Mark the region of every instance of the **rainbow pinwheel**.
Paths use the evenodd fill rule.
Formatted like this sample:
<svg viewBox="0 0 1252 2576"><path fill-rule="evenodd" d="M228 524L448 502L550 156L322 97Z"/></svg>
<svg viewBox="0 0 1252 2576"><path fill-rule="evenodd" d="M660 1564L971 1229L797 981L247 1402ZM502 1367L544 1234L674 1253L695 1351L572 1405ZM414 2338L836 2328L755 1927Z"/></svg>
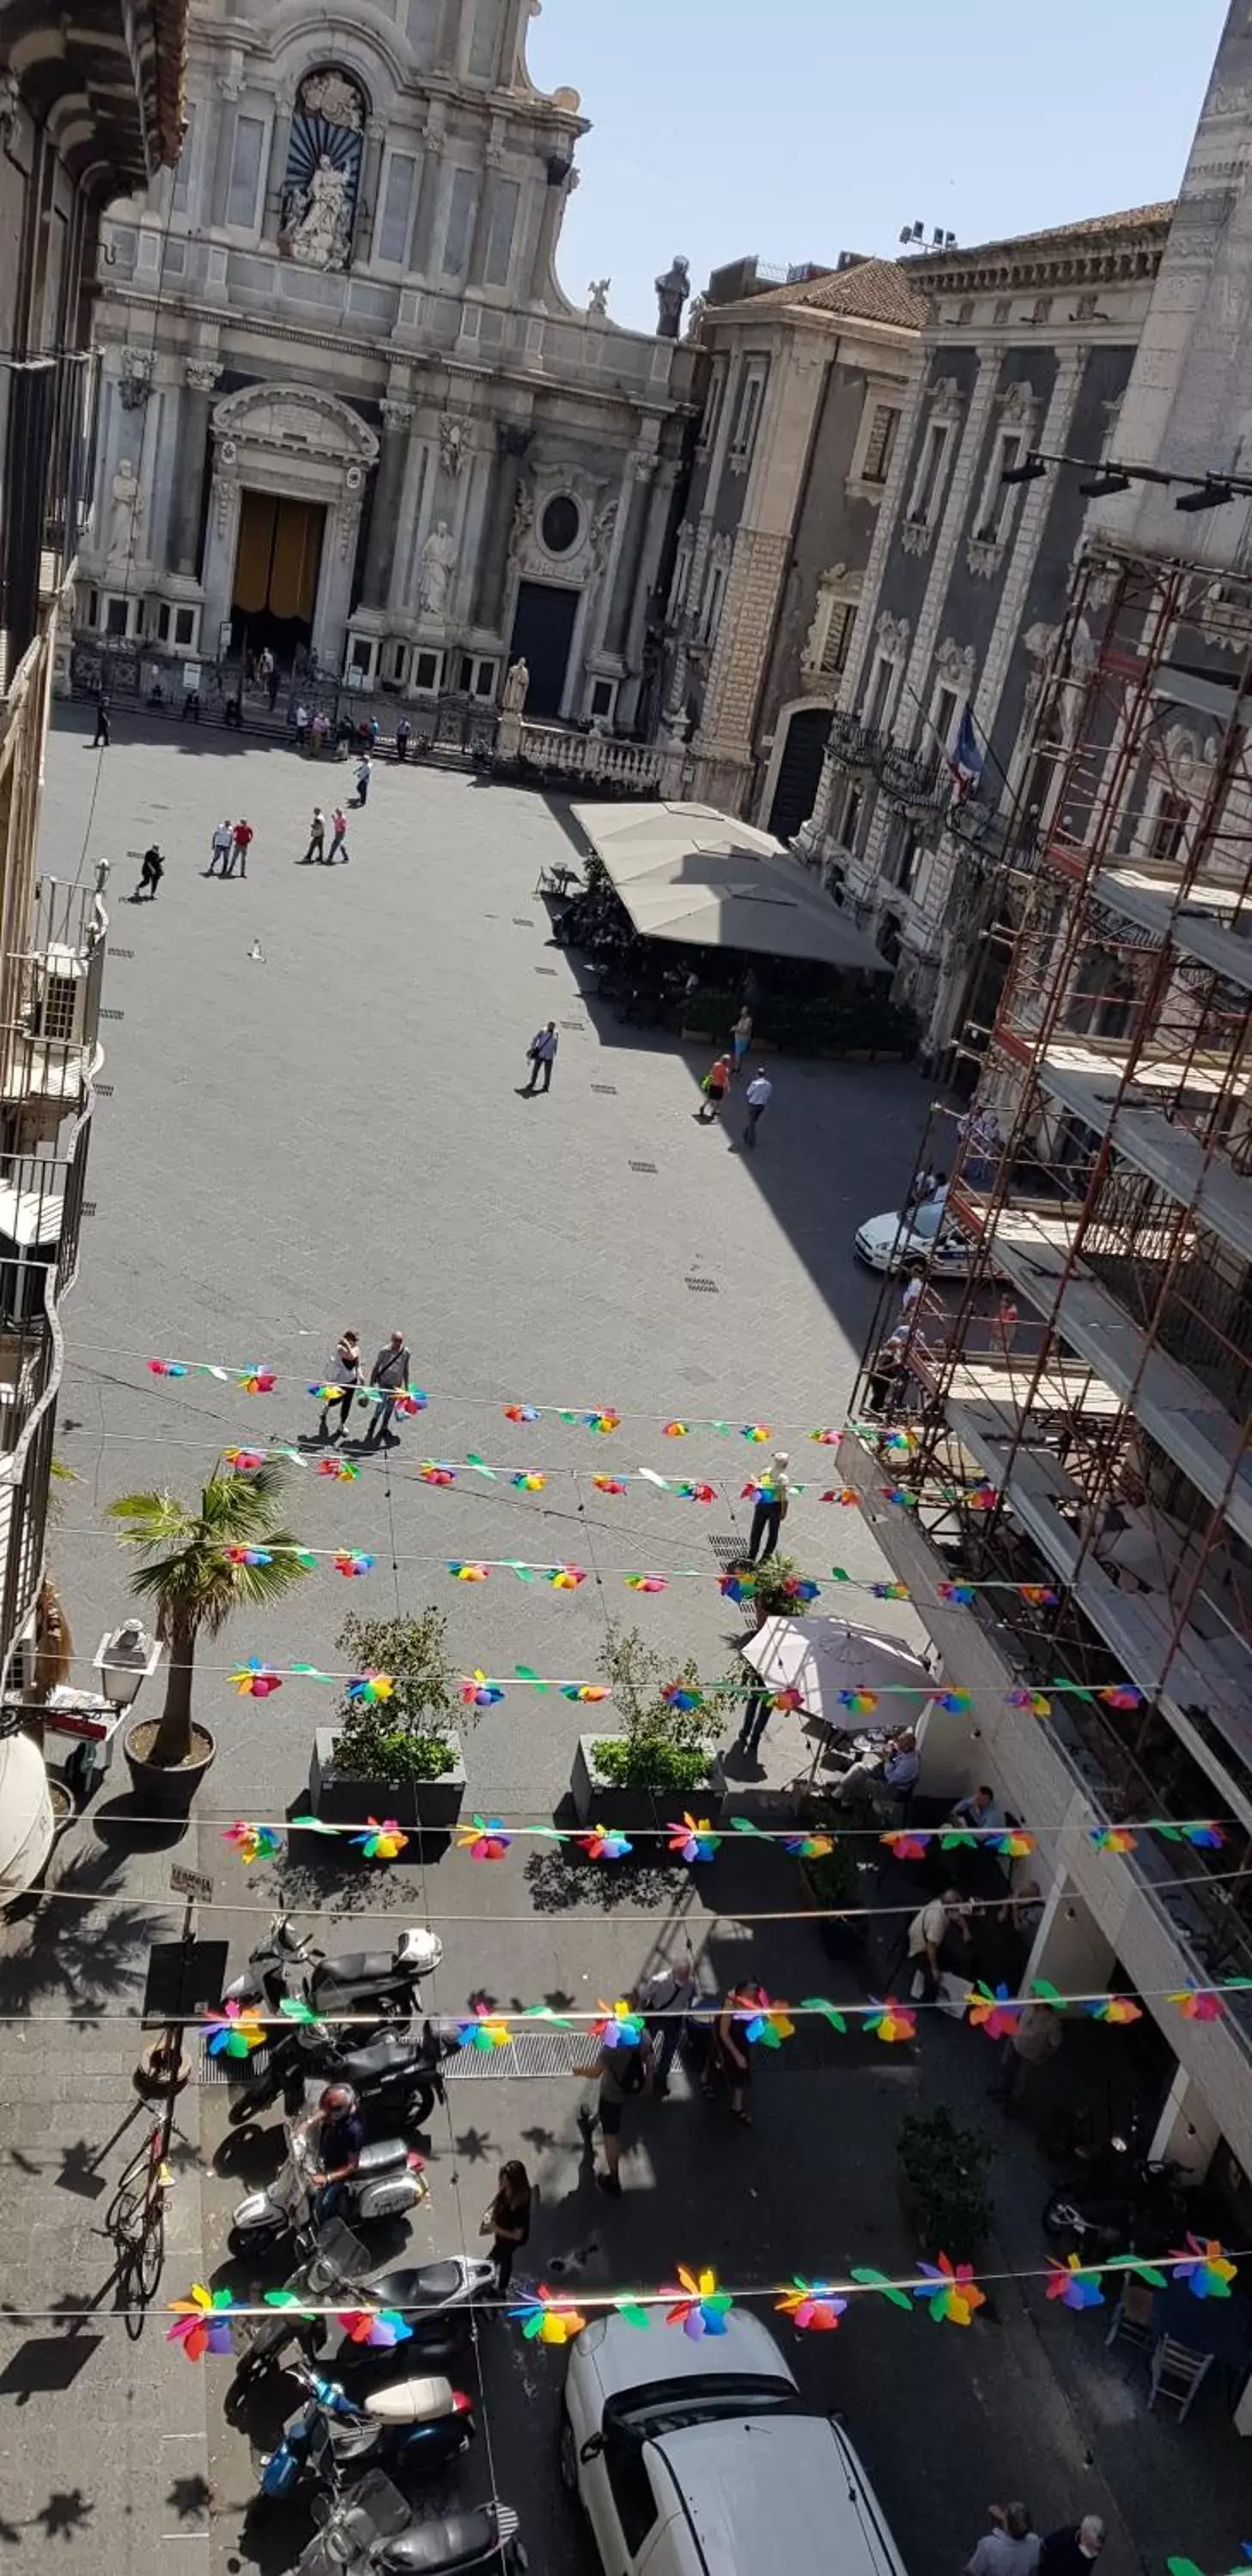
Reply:
<svg viewBox="0 0 1252 2576"><path fill-rule="evenodd" d="M1237 2265L1225 2255L1221 2242L1215 2239L1203 2240L1188 2231L1186 2256L1177 2253L1172 2256L1176 2278L1185 2282L1196 2299L1228 2299L1231 2294L1230 2285L1237 2275Z"/></svg>
<svg viewBox="0 0 1252 2576"><path fill-rule="evenodd" d="M399 2313L391 2310L371 2310L339 2312L336 2320L352 2344L369 2348L390 2348L412 2336L412 2328Z"/></svg>
<svg viewBox="0 0 1252 2576"><path fill-rule="evenodd" d="M1014 1827L990 1837L990 1848L1000 1855L1014 1860L1028 1856L1037 1849L1036 1839L1033 1834L1019 1827Z"/></svg>
<svg viewBox="0 0 1252 2576"><path fill-rule="evenodd" d="M998 1491L992 1484L984 1481L968 1491L964 1498L968 1509L978 1511L990 1511L996 1508L999 1498Z"/></svg>
<svg viewBox="0 0 1252 2576"><path fill-rule="evenodd" d="M668 1822L665 1829L670 1838L667 1848L689 1864L708 1862L714 1857L722 1839L721 1835L712 1831L710 1819L697 1820L685 1812L681 1820Z"/></svg>
<svg viewBox="0 0 1252 2576"><path fill-rule="evenodd" d="M393 1695L395 1685L392 1677L382 1672L371 1671L350 1678L346 1684L345 1696L351 1703L365 1705L375 1705L388 1699Z"/></svg>
<svg viewBox="0 0 1252 2576"><path fill-rule="evenodd" d="M858 1503L859 1497L856 1489L849 1487L829 1489L822 1492L818 1498L822 1503L838 1505L845 1508L852 1508Z"/></svg>
<svg viewBox="0 0 1252 2576"><path fill-rule="evenodd" d="M897 1828L882 1832L880 1841L898 1861L911 1863L924 1859L934 1836L928 1831Z"/></svg>
<svg viewBox="0 0 1252 2576"><path fill-rule="evenodd" d="M511 2034L507 2024L482 2003L473 2007L472 2013L457 2022L457 2037L460 2044L483 2051L510 2045Z"/></svg>
<svg viewBox="0 0 1252 2576"><path fill-rule="evenodd" d="M265 2029L255 2009L241 2005L236 1998L226 2000L219 2012L205 2016L206 2045L209 2055L245 2059L265 2042Z"/></svg>
<svg viewBox="0 0 1252 2576"><path fill-rule="evenodd" d="M337 1385L320 1382L313 1382L307 1386L307 1394L325 1406L336 1401L340 1401L347 1390Z"/></svg>
<svg viewBox="0 0 1252 2576"><path fill-rule="evenodd" d="M443 1488L452 1487L456 1482L456 1471L453 1467L440 1464L433 1461L422 1461L417 1471L420 1480L430 1485Z"/></svg>
<svg viewBox="0 0 1252 2576"><path fill-rule="evenodd" d="M804 1698L802 1692L794 1686L787 1686L770 1694L769 1705L771 1712L786 1713L794 1713L804 1708Z"/></svg>
<svg viewBox="0 0 1252 2576"><path fill-rule="evenodd" d="M1090 2018L1111 2025L1124 2025L1132 2023L1143 2017L1141 2008L1127 1997L1109 1995L1086 2002L1084 2009Z"/></svg>
<svg viewBox="0 0 1252 2576"><path fill-rule="evenodd" d="M232 1447L224 1451L224 1462L238 1474L252 1474L265 1463L266 1452L261 1450Z"/></svg>
<svg viewBox="0 0 1252 2576"><path fill-rule="evenodd" d="M587 1578L586 1570L572 1563L567 1563L545 1571L545 1577L552 1588L571 1591L580 1587Z"/></svg>
<svg viewBox="0 0 1252 2576"><path fill-rule="evenodd" d="M643 2036L644 2020L624 1999L610 2005L601 1999L598 2008L602 2017L591 2025L592 2036L606 2049L638 2046Z"/></svg>
<svg viewBox="0 0 1252 2576"><path fill-rule="evenodd" d="M804 1604L810 1603L820 1596L820 1586L813 1579L794 1576L784 1577L781 1588L788 1601Z"/></svg>
<svg viewBox="0 0 1252 2576"><path fill-rule="evenodd" d="M448 1562L448 1571L453 1578L461 1582L474 1583L486 1582L489 1575L489 1568L484 1564L472 1561L452 1560Z"/></svg>
<svg viewBox="0 0 1252 2576"><path fill-rule="evenodd" d="M607 1686L587 1684L570 1684L563 1686L562 1694L567 1700L583 1704L601 1703L610 1695Z"/></svg>
<svg viewBox="0 0 1252 2576"><path fill-rule="evenodd" d="M741 1427L741 1437L751 1444L762 1444L772 1437L771 1427L760 1424L748 1424Z"/></svg>
<svg viewBox="0 0 1252 2576"><path fill-rule="evenodd" d="M1025 1711L1038 1718L1045 1719L1051 1716L1051 1701L1046 1695L1032 1690L1018 1689L1008 1694L1006 1703L1009 1707Z"/></svg>
<svg viewBox="0 0 1252 2576"><path fill-rule="evenodd" d="M972 1707L972 1693L966 1688L957 1688L936 1693L936 1705L946 1713L956 1715L968 1714Z"/></svg>
<svg viewBox="0 0 1252 2576"><path fill-rule="evenodd" d="M731 1571L719 1578L719 1590L722 1596L737 1604L753 1597L757 1589L755 1577L745 1568Z"/></svg>
<svg viewBox="0 0 1252 2576"><path fill-rule="evenodd" d="M770 1999L762 1987L754 2003L746 2003L735 2009L734 2020L743 2027L745 2038L750 2044L776 2050L795 2033L795 2025L784 2002Z"/></svg>
<svg viewBox="0 0 1252 2576"><path fill-rule="evenodd" d="M1072 2253L1063 2261L1053 2257L1048 2258L1050 2275L1045 2296L1050 2301L1060 2301L1072 2310L1079 2311L1105 2303L1098 2272L1083 2268L1079 2255Z"/></svg>
<svg viewBox="0 0 1252 2576"><path fill-rule="evenodd" d="M784 1838L784 1849L789 1855L807 1859L815 1859L827 1856L834 1848L833 1837L822 1833L801 1833Z"/></svg>
<svg viewBox="0 0 1252 2576"><path fill-rule="evenodd" d="M394 1411L402 1418L409 1419L414 1418L429 1406L429 1397L426 1391L416 1387L408 1387L394 1398Z"/></svg>
<svg viewBox="0 0 1252 2576"><path fill-rule="evenodd" d="M811 1430L807 1436L810 1441L822 1445L836 1445L842 1436L841 1431L828 1427L818 1427Z"/></svg>
<svg viewBox="0 0 1252 2576"><path fill-rule="evenodd" d="M618 1478L606 1475L596 1474L591 1479L594 1490L608 1496L625 1497L628 1491L627 1483Z"/></svg>
<svg viewBox="0 0 1252 2576"><path fill-rule="evenodd" d="M1017 1586L1019 1597L1032 1607L1058 1607L1059 1596L1051 1587L1027 1584Z"/></svg>
<svg viewBox="0 0 1252 2576"><path fill-rule="evenodd" d="M928 2303L932 2320L965 2327L969 2325L977 2308L985 2303L985 2293L975 2284L972 2265L965 2263L954 2264L941 2252L937 2266L919 2259L918 2270L927 2277L912 2290L914 2299Z"/></svg>
<svg viewBox="0 0 1252 2576"><path fill-rule="evenodd" d="M684 1481L677 1486L676 1492L679 1499L685 1499L707 1507L717 1500L717 1488L711 1484L701 1481Z"/></svg>
<svg viewBox="0 0 1252 2576"><path fill-rule="evenodd" d="M667 1578L655 1573L628 1573L624 1579L626 1587L642 1594L655 1595L667 1590L669 1586Z"/></svg>
<svg viewBox="0 0 1252 2576"><path fill-rule="evenodd" d="M366 1830L350 1837L367 1859L389 1861L397 1858L407 1845L408 1838L396 1819L377 1820L371 1816L367 1820Z"/></svg>
<svg viewBox="0 0 1252 2576"><path fill-rule="evenodd" d="M176 2321L167 2331L167 2341L181 2343L186 2358L194 2363L209 2353L220 2355L232 2353L233 2345L230 2318L236 2307L232 2292L224 2287L212 2291L202 2283L194 2283L188 2298L171 2301L168 2306Z"/></svg>
<svg viewBox="0 0 1252 2576"><path fill-rule="evenodd" d="M515 1489L530 1492L542 1491L546 1487L547 1477L543 1472L530 1470L518 1470L512 1475L510 1482Z"/></svg>
<svg viewBox="0 0 1252 2576"><path fill-rule="evenodd" d="M726 2318L733 2305L733 2295L718 2290L715 2272L707 2267L695 2272L679 2264L677 2284L665 2286L663 2295L674 2302L666 2311L665 2323L681 2325L688 2337L697 2340L707 2335L722 2336L727 2332Z"/></svg>
<svg viewBox="0 0 1252 2576"><path fill-rule="evenodd" d="M281 1677L272 1669L253 1657L248 1664L235 1670L230 1676L231 1684L239 1695L262 1699L271 1695L281 1687Z"/></svg>
<svg viewBox="0 0 1252 2576"><path fill-rule="evenodd" d="M883 1488L883 1498L888 1504L907 1509L915 1503L916 1497L910 1490L899 1486Z"/></svg>
<svg viewBox="0 0 1252 2576"><path fill-rule="evenodd" d="M373 1569L377 1560L373 1555L356 1551L340 1550L335 1553L332 1560L334 1568L341 1576L349 1579L366 1577Z"/></svg>
<svg viewBox="0 0 1252 2576"><path fill-rule="evenodd" d="M833 2284L806 2281L802 2276L793 2276L794 2288L774 2303L776 2312L788 2316L799 2331L835 2331L848 2305L847 2299L836 2295Z"/></svg>
<svg viewBox="0 0 1252 2576"><path fill-rule="evenodd" d="M329 1456L316 1461L315 1473L334 1481L357 1481L359 1477L359 1470L352 1462L340 1456Z"/></svg>
<svg viewBox="0 0 1252 2576"><path fill-rule="evenodd" d="M259 1859L268 1859L280 1856L285 1848L284 1836L280 1832L268 1826L240 1820L223 1830L223 1838L234 1847L242 1861L247 1864Z"/></svg>
<svg viewBox="0 0 1252 2576"><path fill-rule="evenodd" d="M546 2284L540 2283L533 2294L508 2310L510 2319L521 2324L525 2339L555 2346L567 2344L585 2328L586 2320L571 2302L552 2293Z"/></svg>
<svg viewBox="0 0 1252 2576"><path fill-rule="evenodd" d="M1188 1989L1171 1994L1167 1999L1180 2010L1183 2018L1197 2023L1211 2023L1223 2018L1225 2008L1220 1996L1215 1991Z"/></svg>
<svg viewBox="0 0 1252 2576"><path fill-rule="evenodd" d="M267 1394L273 1391L276 1384L276 1372L268 1366L257 1365L246 1370L235 1380L239 1390L250 1395Z"/></svg>
<svg viewBox="0 0 1252 2576"><path fill-rule="evenodd" d="M602 1825L597 1826L575 1837L586 1858L598 1862L616 1861L629 1855L634 1847L625 1835L611 1830Z"/></svg>
<svg viewBox="0 0 1252 2576"><path fill-rule="evenodd" d="M174 1379L185 1377L188 1373L187 1367L183 1364L156 1359L150 1359L146 1364L149 1372L158 1377Z"/></svg>
<svg viewBox="0 0 1252 2576"><path fill-rule="evenodd" d="M477 1668L472 1676L466 1677L461 1684L460 1694L463 1705L482 1708L499 1704L505 1697L504 1689L500 1684L489 1681L484 1672Z"/></svg>
<svg viewBox="0 0 1252 2576"><path fill-rule="evenodd" d="M872 1999L872 2010L864 2016L864 2028L887 2044L911 2041L916 2038L916 2014L911 2009L899 2005L891 1996L884 2000Z"/></svg>
<svg viewBox="0 0 1252 2576"><path fill-rule="evenodd" d="M1135 1711L1143 1705L1143 1695L1135 1686L1125 1683L1103 1687L1096 1694L1103 1704L1116 1711Z"/></svg>
<svg viewBox="0 0 1252 2576"><path fill-rule="evenodd" d="M1018 2026L1024 2006L1011 1993L1007 1985L1000 1983L993 1990L980 1981L970 1996L968 2017L971 2026L982 2029L988 2038L996 2041L1011 2037Z"/></svg>
<svg viewBox="0 0 1252 2576"><path fill-rule="evenodd" d="M503 1408L504 1418L517 1424L532 1424L540 1420L540 1409L531 1406L519 1405L508 1405Z"/></svg>
<svg viewBox="0 0 1252 2576"><path fill-rule="evenodd" d="M679 1680L662 1686L660 1695L665 1705L677 1711L685 1713L695 1711L702 1706L702 1696L698 1688Z"/></svg>
<svg viewBox="0 0 1252 2576"><path fill-rule="evenodd" d="M1218 1850L1224 1847L1226 1836L1223 1828L1217 1821L1203 1821L1185 1825L1179 1829L1184 1840L1196 1849Z"/></svg>
<svg viewBox="0 0 1252 2576"><path fill-rule="evenodd" d="M1099 1852L1111 1854L1123 1854L1136 1849L1137 1837L1130 1828L1117 1826L1102 1826L1089 1829L1089 1837L1095 1849Z"/></svg>
<svg viewBox="0 0 1252 2576"><path fill-rule="evenodd" d="M780 1489L768 1476L757 1479L749 1479L741 1489L741 1499L750 1501L755 1505L776 1503L780 1498Z"/></svg>
<svg viewBox="0 0 1252 2576"><path fill-rule="evenodd" d="M608 1436L620 1427L622 1416L613 1409L596 1408L580 1417L582 1426L602 1436Z"/></svg>
<svg viewBox="0 0 1252 2576"><path fill-rule="evenodd" d="M848 1689L839 1691L836 1696L838 1703L856 1715L870 1715L877 1709L879 1702L879 1694L873 1691Z"/></svg>
<svg viewBox="0 0 1252 2576"><path fill-rule="evenodd" d="M938 1594L941 1601L958 1606L971 1606L976 1598L976 1588L971 1584L952 1581L942 1581L938 1587Z"/></svg>
<svg viewBox="0 0 1252 2576"><path fill-rule="evenodd" d="M909 1587L902 1583L892 1581L874 1582L869 1588L873 1597L889 1601L907 1601L911 1597Z"/></svg>
<svg viewBox="0 0 1252 2576"><path fill-rule="evenodd" d="M273 1561L272 1551L259 1548L251 1548L240 1545L229 1545L222 1551L227 1564L244 1567L269 1566Z"/></svg>
<svg viewBox="0 0 1252 2576"><path fill-rule="evenodd" d="M505 1828L502 1820L474 1815L469 1824L459 1827L457 1849L468 1852L475 1861L496 1862L505 1858L514 1838Z"/></svg>
<svg viewBox="0 0 1252 2576"><path fill-rule="evenodd" d="M689 1425L681 1420L676 1419L668 1421L662 1425L662 1435L671 1439L684 1437L688 1435Z"/></svg>

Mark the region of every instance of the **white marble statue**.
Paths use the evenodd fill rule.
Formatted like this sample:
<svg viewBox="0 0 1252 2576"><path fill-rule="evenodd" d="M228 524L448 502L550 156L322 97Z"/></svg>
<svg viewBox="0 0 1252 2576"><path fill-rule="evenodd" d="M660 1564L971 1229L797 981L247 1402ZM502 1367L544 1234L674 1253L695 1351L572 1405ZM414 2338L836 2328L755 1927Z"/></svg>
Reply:
<svg viewBox="0 0 1252 2576"><path fill-rule="evenodd" d="M349 212L349 183L345 175L323 154L311 178L300 218L291 236L291 255L296 261L322 270L341 264L348 250Z"/></svg>
<svg viewBox="0 0 1252 2576"><path fill-rule="evenodd" d="M145 506L144 496L131 460L124 458L119 461L111 486L111 512L108 551L110 557L125 560L138 553Z"/></svg>
<svg viewBox="0 0 1252 2576"><path fill-rule="evenodd" d="M445 612L457 551L456 542L446 522L440 520L425 541L420 557L419 602L422 611L441 617Z"/></svg>
<svg viewBox="0 0 1252 2576"><path fill-rule="evenodd" d="M508 670L501 697L501 712L507 715L521 715L524 711L530 676L527 662L524 657L520 657Z"/></svg>
<svg viewBox="0 0 1252 2576"><path fill-rule="evenodd" d="M607 277L589 283L587 311L590 316L598 318L607 318L607 300L612 280Z"/></svg>

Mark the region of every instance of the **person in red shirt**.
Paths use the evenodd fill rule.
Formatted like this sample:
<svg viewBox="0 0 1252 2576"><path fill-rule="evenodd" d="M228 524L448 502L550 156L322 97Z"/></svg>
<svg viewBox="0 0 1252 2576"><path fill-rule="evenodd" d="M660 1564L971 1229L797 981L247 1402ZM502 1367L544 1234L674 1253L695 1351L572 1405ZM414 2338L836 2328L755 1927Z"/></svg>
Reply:
<svg viewBox="0 0 1252 2576"><path fill-rule="evenodd" d="M234 876L236 859L238 859L240 876L246 879L246 863L248 851L254 837L253 827L245 820L240 819L234 827L229 864L224 874Z"/></svg>

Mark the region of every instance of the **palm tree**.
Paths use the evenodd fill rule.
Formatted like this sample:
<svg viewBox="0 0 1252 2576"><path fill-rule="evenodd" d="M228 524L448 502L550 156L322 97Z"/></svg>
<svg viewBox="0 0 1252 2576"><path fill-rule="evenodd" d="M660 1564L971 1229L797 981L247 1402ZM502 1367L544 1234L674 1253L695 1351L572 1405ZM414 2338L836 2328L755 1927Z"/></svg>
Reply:
<svg viewBox="0 0 1252 2576"><path fill-rule="evenodd" d="M200 1631L216 1637L237 1609L272 1605L310 1569L298 1554L300 1543L279 1521L278 1500L286 1480L282 1468L266 1463L247 1476L226 1472L220 1460L202 1489L197 1510L166 1490L140 1492L114 1500L109 1513L120 1524L119 1541L150 1561L132 1575L131 1589L156 1607L156 1635L169 1649L166 1696L158 1731L146 1760L170 1767L190 1760L193 1748L191 1706L194 1651ZM264 1562L233 1562L230 1549L261 1551Z"/></svg>

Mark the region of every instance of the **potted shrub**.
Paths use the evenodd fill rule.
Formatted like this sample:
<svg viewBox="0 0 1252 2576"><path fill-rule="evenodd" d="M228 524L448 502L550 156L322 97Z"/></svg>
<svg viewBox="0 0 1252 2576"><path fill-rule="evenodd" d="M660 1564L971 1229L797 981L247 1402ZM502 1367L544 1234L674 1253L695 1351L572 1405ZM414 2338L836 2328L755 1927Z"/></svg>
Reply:
<svg viewBox="0 0 1252 2576"><path fill-rule="evenodd" d="M898 2145L900 2202L921 2254L933 2262L942 2251L954 2261L975 2261L989 2232L992 2212L986 2177L995 2150L983 2132L958 2123L945 2105L931 2111L910 2115L902 2124Z"/></svg>
<svg viewBox="0 0 1252 2576"><path fill-rule="evenodd" d="M572 1798L580 1823L602 1822L618 1829L643 1828L689 1810L717 1822L724 1792L721 1766L711 1746L725 1723L722 1708L701 1696L696 1665L690 1661L679 1667L648 1646L638 1629L611 1622L598 1667L611 1684L622 1731L609 1735L579 1737L571 1781ZM674 1684L695 1702L691 1707L677 1707L663 1695Z"/></svg>
<svg viewBox="0 0 1252 2576"><path fill-rule="evenodd" d="M740 1568L740 1572L751 1572L755 1586L750 1597L755 1613L755 1624L759 1630L771 1616L803 1616L811 1605L788 1590L787 1586L804 1580L796 1560L783 1553L776 1553L752 1569Z"/></svg>
<svg viewBox="0 0 1252 2576"><path fill-rule="evenodd" d="M141 1492L117 1499L109 1508L121 1543L149 1561L131 1576L131 1591L154 1606L157 1637L168 1650L165 1702L161 1718L133 1721L122 1740L134 1792L144 1814L184 1817L216 1750L212 1731L192 1714L193 1664L199 1635L218 1636L238 1609L268 1607L308 1573L296 1536L279 1519L285 1471L268 1461L249 1475L228 1472L219 1460L193 1507L166 1489Z"/></svg>
<svg viewBox="0 0 1252 2576"><path fill-rule="evenodd" d="M859 1955L865 1943L865 1918L855 1911L843 1916L831 1911L837 1907L858 1908L864 1902L856 1858L857 1842L836 1832L832 1823L816 1818L811 1827L813 1836L829 1831L832 1836L832 1851L797 1862L804 1899L819 1915L818 1934L828 1957L850 1959Z"/></svg>
<svg viewBox="0 0 1252 2576"><path fill-rule="evenodd" d="M370 1702L344 1696L336 1726L316 1731L309 1788L314 1812L331 1822L354 1822L370 1815L395 1817L400 1823L449 1833L459 1818L466 1785L460 1738L451 1721L456 1706L456 1674L446 1651L446 1616L430 1604L416 1616L376 1617L349 1614L336 1642L345 1663L355 1674L384 1673L393 1684L389 1696Z"/></svg>

